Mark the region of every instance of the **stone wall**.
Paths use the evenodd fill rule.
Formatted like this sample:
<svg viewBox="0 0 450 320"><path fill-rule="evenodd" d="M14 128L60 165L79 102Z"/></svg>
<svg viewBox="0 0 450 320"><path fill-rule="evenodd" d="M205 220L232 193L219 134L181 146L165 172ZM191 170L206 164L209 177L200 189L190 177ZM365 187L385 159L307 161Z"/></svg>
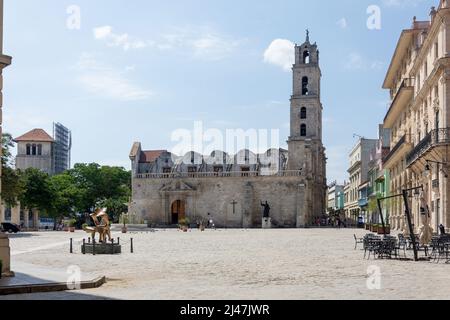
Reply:
<svg viewBox="0 0 450 320"><path fill-rule="evenodd" d="M180 200L186 202L186 215L193 223L197 216L207 220L210 216L218 227L228 227L243 228L261 227L263 209L260 201L267 201L271 207L271 217L275 227L304 227L306 222L305 216L313 217L321 214L323 212L311 212L322 199L314 199L320 192L310 192L309 201L306 200L307 183L303 177L214 177L216 178L156 179L133 179L133 200L130 207L130 211L150 223L165 225L171 225L171 206L175 201ZM306 212L308 207L310 212Z"/></svg>

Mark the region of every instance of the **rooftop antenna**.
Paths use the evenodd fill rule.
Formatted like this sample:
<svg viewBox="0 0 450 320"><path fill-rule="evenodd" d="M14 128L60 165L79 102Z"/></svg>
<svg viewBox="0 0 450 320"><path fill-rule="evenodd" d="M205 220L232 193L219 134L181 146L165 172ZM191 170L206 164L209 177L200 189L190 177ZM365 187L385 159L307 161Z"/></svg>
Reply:
<svg viewBox="0 0 450 320"><path fill-rule="evenodd" d="M365 137L357 134L353 134L353 138L357 138L357 137L361 139L365 139Z"/></svg>

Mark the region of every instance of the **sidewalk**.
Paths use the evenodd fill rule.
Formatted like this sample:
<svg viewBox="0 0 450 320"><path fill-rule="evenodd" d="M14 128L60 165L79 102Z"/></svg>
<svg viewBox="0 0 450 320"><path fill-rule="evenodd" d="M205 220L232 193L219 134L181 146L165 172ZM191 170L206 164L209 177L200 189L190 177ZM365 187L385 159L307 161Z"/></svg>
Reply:
<svg viewBox="0 0 450 320"><path fill-rule="evenodd" d="M83 273L77 278L76 274L72 271L38 267L29 264L19 263L14 263L13 270L15 274L15 277L0 279L0 296L16 294L64 291L69 290L68 286L68 282L71 279L76 279L80 281L78 289L89 289L101 287L106 282L106 278L90 274Z"/></svg>

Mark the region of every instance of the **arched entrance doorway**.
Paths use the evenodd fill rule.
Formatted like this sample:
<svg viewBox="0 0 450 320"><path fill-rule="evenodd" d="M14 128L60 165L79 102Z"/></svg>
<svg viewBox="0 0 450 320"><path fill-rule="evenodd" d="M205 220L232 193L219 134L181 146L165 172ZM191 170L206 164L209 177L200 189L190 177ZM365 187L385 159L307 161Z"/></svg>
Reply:
<svg viewBox="0 0 450 320"><path fill-rule="evenodd" d="M179 224L180 221L185 219L186 217L185 206L185 202L181 200L176 200L178 201L173 202L171 209L172 217L172 224Z"/></svg>

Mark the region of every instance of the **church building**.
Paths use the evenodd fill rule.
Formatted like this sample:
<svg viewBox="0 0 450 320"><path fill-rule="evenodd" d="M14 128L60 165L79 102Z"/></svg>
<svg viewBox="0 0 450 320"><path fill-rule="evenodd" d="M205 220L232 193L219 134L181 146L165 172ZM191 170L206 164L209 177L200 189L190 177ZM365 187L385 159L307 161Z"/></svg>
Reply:
<svg viewBox="0 0 450 320"><path fill-rule="evenodd" d="M319 65L319 52L316 43L310 44L309 33L304 44L295 46L295 63L293 67L293 93L291 97L290 120L290 137L288 137L288 150L280 149L271 149L263 154L255 154L248 150L242 150L233 156L221 151L215 151L209 155L202 155L192 152L181 156L175 155L165 150L144 151L139 142L134 143L130 155L132 166L132 197L128 212L155 226L168 226L175 225L186 219L192 223L212 219L217 227L240 228L259 228L264 226L263 216L267 214L267 209L263 206L266 202L270 207L270 227L279 228L301 228L313 224L315 219L326 213L326 160L322 137L321 71Z"/></svg>

